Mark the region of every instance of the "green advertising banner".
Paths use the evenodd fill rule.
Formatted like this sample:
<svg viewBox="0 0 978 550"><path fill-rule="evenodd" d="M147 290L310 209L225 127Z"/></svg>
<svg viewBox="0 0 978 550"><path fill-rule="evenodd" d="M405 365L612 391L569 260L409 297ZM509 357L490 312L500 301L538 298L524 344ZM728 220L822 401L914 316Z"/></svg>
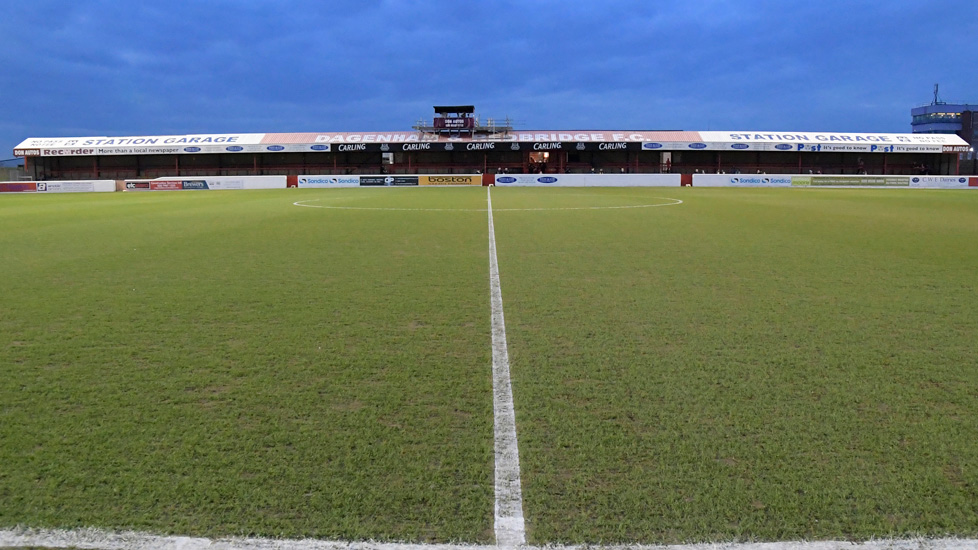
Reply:
<svg viewBox="0 0 978 550"><path fill-rule="evenodd" d="M892 187L896 186L909 187L909 176L869 176L861 175L859 176L814 176L803 178L794 178L792 184L798 186L803 186L807 185L816 186L869 186Z"/></svg>

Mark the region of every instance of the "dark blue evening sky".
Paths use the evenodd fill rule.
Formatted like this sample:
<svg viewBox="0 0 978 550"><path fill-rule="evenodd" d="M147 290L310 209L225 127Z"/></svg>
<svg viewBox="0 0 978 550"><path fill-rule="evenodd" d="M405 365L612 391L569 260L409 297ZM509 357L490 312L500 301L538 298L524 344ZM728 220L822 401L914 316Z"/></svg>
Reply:
<svg viewBox="0 0 978 550"><path fill-rule="evenodd" d="M27 137L253 132L405 130L437 104L474 104L480 116L512 117L521 129L636 129L909 132L910 107L931 102L933 84L940 83L943 100L978 102L978 6L975 0L532 1L250 1L136 2L113 0L86 2L34 0L4 3L0 15L0 95L4 109L0 122L0 159L8 158L14 146Z"/></svg>

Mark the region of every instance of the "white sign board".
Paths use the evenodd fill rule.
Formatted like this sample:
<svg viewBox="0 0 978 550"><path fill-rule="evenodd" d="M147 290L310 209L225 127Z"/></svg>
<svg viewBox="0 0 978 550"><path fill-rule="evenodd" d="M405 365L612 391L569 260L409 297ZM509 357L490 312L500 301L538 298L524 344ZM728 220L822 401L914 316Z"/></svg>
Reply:
<svg viewBox="0 0 978 550"><path fill-rule="evenodd" d="M680 187L682 177L678 174L564 174L510 175L495 175L495 186L530 186L553 187Z"/></svg>
<svg viewBox="0 0 978 550"><path fill-rule="evenodd" d="M342 187L356 187L360 186L360 177L356 175L345 175L341 176L335 175L304 175L298 177L298 187L303 188L319 188Z"/></svg>

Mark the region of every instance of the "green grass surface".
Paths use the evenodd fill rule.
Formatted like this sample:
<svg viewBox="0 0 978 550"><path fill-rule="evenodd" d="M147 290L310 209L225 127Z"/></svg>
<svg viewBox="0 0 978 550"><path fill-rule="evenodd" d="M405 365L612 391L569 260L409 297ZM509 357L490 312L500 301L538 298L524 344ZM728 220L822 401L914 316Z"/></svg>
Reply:
<svg viewBox="0 0 978 550"><path fill-rule="evenodd" d="M487 225L484 189L353 189L0 197L0 526L133 528L161 533L435 541L492 542L493 493ZM891 536L978 535L978 193L954 191L823 189L496 189L492 191L530 542L666 542L727 540L850 539ZM682 198L682 206L595 210L512 210L668 203L655 197ZM291 206L298 199L315 205L450 209L437 211L316 209Z"/></svg>
<svg viewBox="0 0 978 550"><path fill-rule="evenodd" d="M517 410L528 530L533 542L848 539L909 535L976 534L978 525L978 193L698 189L672 192L686 204L661 209L546 213L500 212L495 217ZM534 190L505 190L494 192L494 207L549 200ZM634 193L627 190L606 190L607 195Z"/></svg>
<svg viewBox="0 0 978 550"><path fill-rule="evenodd" d="M257 534L271 536L416 540L492 540L492 415L491 394L485 214L476 212L441 215L413 212L325 211L292 207L299 193L260 192L128 194L45 197L3 197L0 201L0 261L3 283L0 329L0 525L127 528L194 535ZM422 201L421 196L384 189L383 201ZM426 203L459 198L459 193L434 191L422 197Z"/></svg>

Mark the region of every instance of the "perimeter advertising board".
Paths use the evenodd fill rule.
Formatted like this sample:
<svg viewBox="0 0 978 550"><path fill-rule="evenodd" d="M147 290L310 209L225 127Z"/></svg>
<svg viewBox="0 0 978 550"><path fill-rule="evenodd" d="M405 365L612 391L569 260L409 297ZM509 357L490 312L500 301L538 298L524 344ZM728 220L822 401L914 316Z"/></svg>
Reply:
<svg viewBox="0 0 978 550"><path fill-rule="evenodd" d="M693 174L693 185L705 187L885 187L943 188L967 188L977 184L972 184L973 179L965 176L919 176L897 175L884 176L864 175L750 175L728 174Z"/></svg>
<svg viewBox="0 0 978 550"><path fill-rule="evenodd" d="M968 177L962 176L912 176L910 179L910 186L922 188L965 188L969 187L971 182Z"/></svg>
<svg viewBox="0 0 978 550"><path fill-rule="evenodd" d="M80 180L78 181L59 181L37 182L37 192L58 193L87 192L115 192L115 180Z"/></svg>
<svg viewBox="0 0 978 550"><path fill-rule="evenodd" d="M753 175L731 174L693 174L693 186L708 187L797 187L839 186L848 187L857 186L880 187L905 187L910 185L910 176L820 175L807 175L763 174Z"/></svg>
<svg viewBox="0 0 978 550"><path fill-rule="evenodd" d="M73 180L71 181L50 181L28 182L4 182L0 183L0 192L68 193L91 192L111 192L115 191L115 180Z"/></svg>
<svg viewBox="0 0 978 550"><path fill-rule="evenodd" d="M878 176L858 175L854 176L834 175L827 176L823 175L816 175L814 176L794 176L792 182L793 186L817 186L835 187L840 186L844 187L853 186L862 187L866 186L871 187L908 187L910 184L910 176Z"/></svg>
<svg viewBox="0 0 978 550"><path fill-rule="evenodd" d="M0 193L21 193L28 192L32 193L37 191L36 182L0 182Z"/></svg>
<svg viewBox="0 0 978 550"><path fill-rule="evenodd" d="M419 185L426 186L434 185L435 186L458 185L482 185L482 179L481 175L430 175L426 176L419 176Z"/></svg>
<svg viewBox="0 0 978 550"><path fill-rule="evenodd" d="M731 174L693 174L693 185L704 187L790 187L792 184L792 176L788 175L753 175Z"/></svg>
<svg viewBox="0 0 978 550"><path fill-rule="evenodd" d="M389 176L379 175L377 176L360 176L360 186L415 186L419 185L419 176Z"/></svg>
<svg viewBox="0 0 978 550"><path fill-rule="evenodd" d="M159 178L152 180L126 180L125 187L127 191L150 190L231 190L254 189L270 189L287 188L287 176L209 176L197 178Z"/></svg>
<svg viewBox="0 0 978 550"><path fill-rule="evenodd" d="M410 186L482 185L482 175L341 175L307 175L298 177L298 188L334 188L368 186Z"/></svg>
<svg viewBox="0 0 978 550"><path fill-rule="evenodd" d="M304 176L298 176L297 180L299 188L305 188L356 187L360 186L360 176L352 175L345 175L341 176L333 175L308 175Z"/></svg>
<svg viewBox="0 0 978 550"><path fill-rule="evenodd" d="M548 174L526 175L522 174L512 175L495 176L495 186L531 186L554 187L678 187L681 183L681 174Z"/></svg>

